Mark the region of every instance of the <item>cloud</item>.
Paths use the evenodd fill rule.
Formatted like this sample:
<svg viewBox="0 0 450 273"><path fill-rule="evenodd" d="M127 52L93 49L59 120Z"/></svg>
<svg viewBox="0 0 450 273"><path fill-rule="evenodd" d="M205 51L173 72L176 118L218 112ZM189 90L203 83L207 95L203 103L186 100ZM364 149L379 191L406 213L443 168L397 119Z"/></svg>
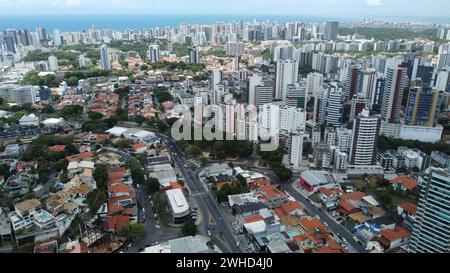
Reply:
<svg viewBox="0 0 450 273"><path fill-rule="evenodd" d="M369 6L379 6L383 5L382 0L366 0L366 1Z"/></svg>
<svg viewBox="0 0 450 273"><path fill-rule="evenodd" d="M80 6L81 4L81 0L65 0L65 4L68 6L72 7L76 6Z"/></svg>

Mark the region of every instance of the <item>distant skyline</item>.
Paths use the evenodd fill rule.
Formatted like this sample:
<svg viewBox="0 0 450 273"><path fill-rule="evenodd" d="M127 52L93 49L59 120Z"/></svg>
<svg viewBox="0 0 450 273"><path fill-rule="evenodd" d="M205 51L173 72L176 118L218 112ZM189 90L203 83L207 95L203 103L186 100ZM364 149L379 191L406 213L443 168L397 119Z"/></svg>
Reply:
<svg viewBox="0 0 450 273"><path fill-rule="evenodd" d="M79 0L0 0L0 14L4 15L25 14L57 14L61 15L66 14L167 14L174 15L178 14L191 15L201 14L268 15L328 16L335 18L384 17L396 16L410 18L418 17L422 18L431 17L450 18L450 0L434 0L430 1L418 0L188 0Z"/></svg>

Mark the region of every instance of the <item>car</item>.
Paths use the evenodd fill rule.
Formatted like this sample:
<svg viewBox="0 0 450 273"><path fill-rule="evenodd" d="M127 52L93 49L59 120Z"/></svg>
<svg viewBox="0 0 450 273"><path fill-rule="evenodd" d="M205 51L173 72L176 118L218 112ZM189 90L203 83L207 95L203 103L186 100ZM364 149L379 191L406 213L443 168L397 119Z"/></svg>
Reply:
<svg viewBox="0 0 450 273"><path fill-rule="evenodd" d="M158 216L155 212L154 217L157 218L158 218Z"/></svg>
<svg viewBox="0 0 450 273"><path fill-rule="evenodd" d="M193 208L194 211L198 211L198 208L196 207Z"/></svg>
<svg viewBox="0 0 450 273"><path fill-rule="evenodd" d="M155 225L155 228L160 229L162 227L159 225Z"/></svg>
<svg viewBox="0 0 450 273"><path fill-rule="evenodd" d="M212 234L210 230L208 230L207 234L209 235L207 236L212 236Z"/></svg>
<svg viewBox="0 0 450 273"><path fill-rule="evenodd" d="M329 226L327 222L323 222L323 223L327 228Z"/></svg>
<svg viewBox="0 0 450 273"><path fill-rule="evenodd" d="M347 243L347 240L344 238L342 238L342 241L345 243Z"/></svg>
<svg viewBox="0 0 450 273"><path fill-rule="evenodd" d="M137 186L138 190L140 187L140 185L138 183Z"/></svg>

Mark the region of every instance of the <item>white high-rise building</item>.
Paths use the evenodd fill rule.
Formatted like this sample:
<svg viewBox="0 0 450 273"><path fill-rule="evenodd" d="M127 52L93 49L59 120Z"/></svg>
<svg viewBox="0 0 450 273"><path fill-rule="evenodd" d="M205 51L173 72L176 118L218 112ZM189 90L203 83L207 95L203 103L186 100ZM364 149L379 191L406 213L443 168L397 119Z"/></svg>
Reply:
<svg viewBox="0 0 450 273"><path fill-rule="evenodd" d="M339 127L336 130L336 144L339 150L342 152L348 153L350 149L350 146L352 134L352 130L350 129Z"/></svg>
<svg viewBox="0 0 450 273"><path fill-rule="evenodd" d="M212 104L216 104L215 105L219 104L222 100L222 95L224 92L224 87L222 83L223 72L218 68L213 68L212 73L211 87L212 89Z"/></svg>
<svg viewBox="0 0 450 273"><path fill-rule="evenodd" d="M159 45L149 45L148 52L147 51L149 61L152 63L159 62L160 60L160 49Z"/></svg>
<svg viewBox="0 0 450 273"><path fill-rule="evenodd" d="M27 103L35 104L36 102L37 92L37 88L33 86L29 86L7 85L2 85L4 86L0 86L0 98L2 98L5 102L10 103L24 104Z"/></svg>
<svg viewBox="0 0 450 273"><path fill-rule="evenodd" d="M268 139L272 136L275 136L279 134L279 127L280 109L279 105L275 104L265 104L259 107L260 123L259 124L259 135L264 138Z"/></svg>
<svg viewBox="0 0 450 273"><path fill-rule="evenodd" d="M300 169L303 155L304 130L296 130L290 134L289 137L288 154L290 166L295 170L296 170Z"/></svg>
<svg viewBox="0 0 450 273"><path fill-rule="evenodd" d="M438 72L437 77L436 83L436 87L437 91L442 92L450 92L450 66Z"/></svg>
<svg viewBox="0 0 450 273"><path fill-rule="evenodd" d="M360 95L370 100L372 98L373 94L374 85L376 80L376 73L374 69L370 69L366 70L363 70L358 72L356 87L356 91L357 95Z"/></svg>
<svg viewBox="0 0 450 273"><path fill-rule="evenodd" d="M251 75L253 76L248 77L248 104L251 105L256 105L256 86L260 86L263 85L262 75L258 74Z"/></svg>
<svg viewBox="0 0 450 273"><path fill-rule="evenodd" d="M85 68L86 66L86 61L85 54L80 54L79 59L79 65L80 69Z"/></svg>
<svg viewBox="0 0 450 273"><path fill-rule="evenodd" d="M407 79L407 68L404 66L399 66L394 68L390 67L387 70L386 79L383 92L383 96L381 108L381 115L386 122L393 123L399 121L403 94Z"/></svg>
<svg viewBox="0 0 450 273"><path fill-rule="evenodd" d="M203 105L204 105L202 96L197 95L197 96L194 97L194 125L201 126L203 122Z"/></svg>
<svg viewBox="0 0 450 273"><path fill-rule="evenodd" d="M111 63L110 59L109 50L106 44L102 44L100 48L101 60L101 68L104 70L110 70L111 68Z"/></svg>
<svg viewBox="0 0 450 273"><path fill-rule="evenodd" d="M375 165L376 161L376 157L377 141L381 125L381 118L378 116L369 116L369 109L364 109L358 117L354 121L352 135L352 144L350 150L349 163L353 165Z"/></svg>
<svg viewBox="0 0 450 273"><path fill-rule="evenodd" d="M450 224L449 220L450 216L450 175L448 169L428 168L423 174L419 176L420 192L419 201L416 214L414 220L413 232L408 247L410 252L417 253L450 253Z"/></svg>
<svg viewBox="0 0 450 273"><path fill-rule="evenodd" d="M236 118L235 124L236 126L235 133L236 131L236 136L237 140L249 140L247 133L247 123L246 110L246 106L243 104L239 104L235 106Z"/></svg>
<svg viewBox="0 0 450 273"><path fill-rule="evenodd" d="M57 71L58 69L58 60L56 56L52 55L48 57L49 70L52 71Z"/></svg>
<svg viewBox="0 0 450 273"><path fill-rule="evenodd" d="M306 125L306 113L300 108L293 107L287 106L283 106L285 107L280 107L280 111L279 109L280 115L279 126L280 130L284 130L290 132L291 132L295 131L299 129L304 130Z"/></svg>
<svg viewBox="0 0 450 273"><path fill-rule="evenodd" d="M255 101L255 106L257 106L257 107L264 104L271 103L273 100L273 86L271 85L259 85L255 87L255 94L256 92Z"/></svg>
<svg viewBox="0 0 450 273"><path fill-rule="evenodd" d="M357 116L361 113L362 110L368 107L370 107L370 103L369 99L364 96L360 95L356 95L352 98L351 103L350 121L351 121Z"/></svg>
<svg viewBox="0 0 450 273"><path fill-rule="evenodd" d="M298 71L299 69L298 62L294 60L279 60L277 63L276 75L276 79L275 98L284 101L286 101L288 85L297 83L298 79Z"/></svg>
<svg viewBox="0 0 450 273"><path fill-rule="evenodd" d="M55 29L53 32L53 41L54 45L58 47L58 46L62 45L62 38L61 33L59 29Z"/></svg>
<svg viewBox="0 0 450 273"><path fill-rule="evenodd" d="M314 72L316 73L309 73L307 76L307 85L306 89L307 89L308 96L316 97L317 95L321 93L321 90L323 86L323 75L320 73Z"/></svg>
<svg viewBox="0 0 450 273"><path fill-rule="evenodd" d="M342 88L336 85L330 84L326 84L322 93L316 98L315 103L314 117L317 124L333 125L337 126L342 124L343 115L344 107L344 94Z"/></svg>
<svg viewBox="0 0 450 273"><path fill-rule="evenodd" d="M239 57L244 53L244 43L242 42L227 42L226 47L226 53L228 56L232 56Z"/></svg>
<svg viewBox="0 0 450 273"><path fill-rule="evenodd" d="M224 128L226 133L233 136L235 135L235 125L236 115L235 106L231 104L226 104L228 105L222 105L222 109L224 114L225 121L225 125Z"/></svg>
<svg viewBox="0 0 450 273"><path fill-rule="evenodd" d="M291 45L282 45L275 47L273 50L273 60L274 62L278 62L280 60L294 60L298 62L299 62L300 54L300 50Z"/></svg>
<svg viewBox="0 0 450 273"><path fill-rule="evenodd" d="M336 129L333 127L327 127L325 128L324 139L325 143L331 146L334 146L336 142Z"/></svg>
<svg viewBox="0 0 450 273"><path fill-rule="evenodd" d="M308 101L308 94L306 90L306 86L301 84L295 84L293 85L288 85L288 90L286 102L286 105L290 106L295 107L301 108L306 111L306 109Z"/></svg>
<svg viewBox="0 0 450 273"><path fill-rule="evenodd" d="M194 64L196 64L200 62L200 56L198 48L195 47L189 48L189 63Z"/></svg>

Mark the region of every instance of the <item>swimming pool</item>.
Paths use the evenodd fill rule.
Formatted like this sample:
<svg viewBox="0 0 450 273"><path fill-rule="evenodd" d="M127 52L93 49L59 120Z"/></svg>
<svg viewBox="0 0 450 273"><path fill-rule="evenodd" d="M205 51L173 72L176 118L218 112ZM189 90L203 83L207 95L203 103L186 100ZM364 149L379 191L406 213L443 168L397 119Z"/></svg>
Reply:
<svg viewBox="0 0 450 273"><path fill-rule="evenodd" d="M42 222L46 222L50 220L50 217L48 215L42 214L38 216L39 220Z"/></svg>
<svg viewBox="0 0 450 273"><path fill-rule="evenodd" d="M291 238L293 237L301 234L299 230L290 230L292 231L288 231L287 233Z"/></svg>

